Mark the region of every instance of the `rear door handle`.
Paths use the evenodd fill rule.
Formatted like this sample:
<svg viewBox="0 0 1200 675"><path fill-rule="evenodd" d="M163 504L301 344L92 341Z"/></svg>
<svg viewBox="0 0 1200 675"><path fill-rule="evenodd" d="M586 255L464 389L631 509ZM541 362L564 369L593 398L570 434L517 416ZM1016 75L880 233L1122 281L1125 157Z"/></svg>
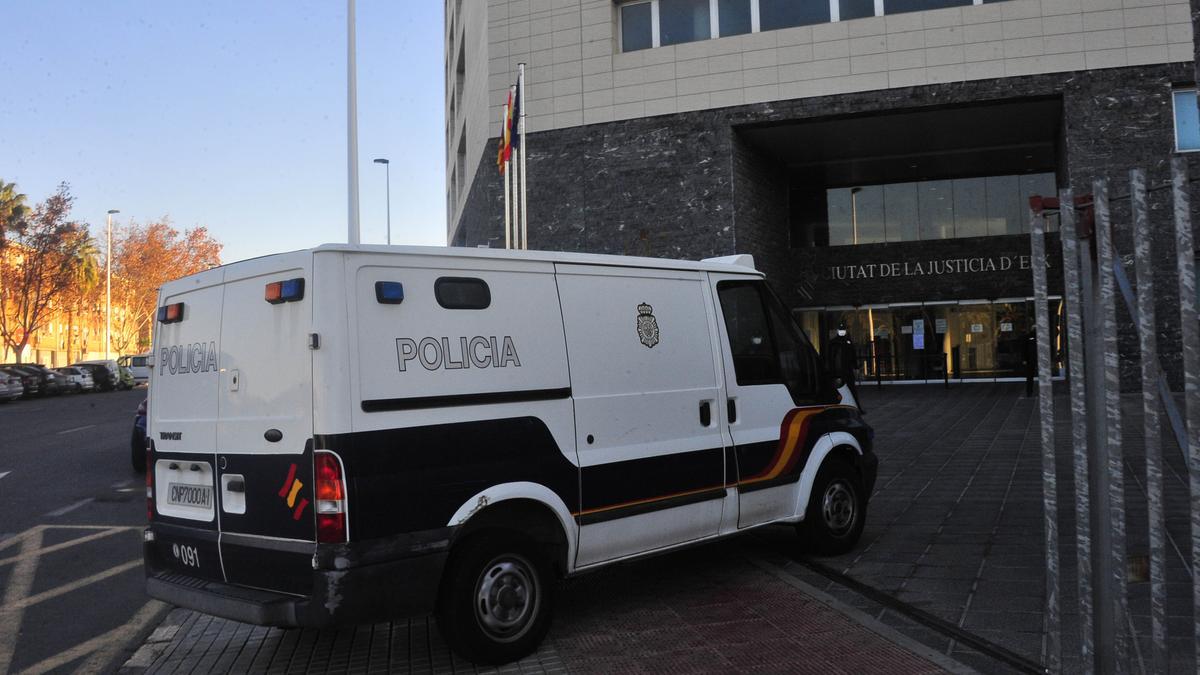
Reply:
<svg viewBox="0 0 1200 675"><path fill-rule="evenodd" d="M711 425L711 407L709 401L701 401L699 405L699 412L700 422L702 426L707 427Z"/></svg>
<svg viewBox="0 0 1200 675"><path fill-rule="evenodd" d="M245 484L244 480L238 479L230 479L227 484L226 487L229 492L241 493L245 493Z"/></svg>

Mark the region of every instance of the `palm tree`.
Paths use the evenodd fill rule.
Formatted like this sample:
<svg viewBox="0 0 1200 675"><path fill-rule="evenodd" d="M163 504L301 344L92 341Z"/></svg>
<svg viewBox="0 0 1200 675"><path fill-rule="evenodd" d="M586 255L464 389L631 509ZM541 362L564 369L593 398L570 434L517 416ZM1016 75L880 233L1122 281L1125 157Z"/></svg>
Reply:
<svg viewBox="0 0 1200 675"><path fill-rule="evenodd" d="M26 195L16 192L16 183L7 183L0 179L0 249L3 249L6 239L7 230L15 228L27 212Z"/></svg>

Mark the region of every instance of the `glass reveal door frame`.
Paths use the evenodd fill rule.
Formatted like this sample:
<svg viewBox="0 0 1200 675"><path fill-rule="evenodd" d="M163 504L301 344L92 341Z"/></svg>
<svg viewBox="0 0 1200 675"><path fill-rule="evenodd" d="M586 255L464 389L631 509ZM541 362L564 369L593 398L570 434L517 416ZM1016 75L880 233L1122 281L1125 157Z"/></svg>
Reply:
<svg viewBox="0 0 1200 675"><path fill-rule="evenodd" d="M805 325L815 327L818 334L810 336L821 353L842 323L846 326L858 352L860 382L914 383L950 381L961 382L995 382L1024 380L1024 342L1035 324L1034 303L1031 297L907 302L796 308L792 313L802 317ZM1053 376L1059 380L1064 376L1065 344L1062 333L1064 307L1061 296L1049 296ZM924 338L923 350L914 348L914 319L921 319Z"/></svg>

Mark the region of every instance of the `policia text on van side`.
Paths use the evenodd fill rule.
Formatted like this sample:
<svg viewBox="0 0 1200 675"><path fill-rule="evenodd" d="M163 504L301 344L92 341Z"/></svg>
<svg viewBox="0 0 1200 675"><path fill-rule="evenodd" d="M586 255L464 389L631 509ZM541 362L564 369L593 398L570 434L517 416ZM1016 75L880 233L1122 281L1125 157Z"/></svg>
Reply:
<svg viewBox="0 0 1200 675"><path fill-rule="evenodd" d="M169 283L161 289L150 392L145 555L148 593L174 604L260 625L312 626L371 621L434 610L446 640L463 656L483 663L514 660L534 650L549 626L556 578L773 523L793 523L811 545L825 552L847 551L859 538L876 472L870 429L821 371L817 355L746 256L697 262L538 252L329 245L231 264Z"/></svg>

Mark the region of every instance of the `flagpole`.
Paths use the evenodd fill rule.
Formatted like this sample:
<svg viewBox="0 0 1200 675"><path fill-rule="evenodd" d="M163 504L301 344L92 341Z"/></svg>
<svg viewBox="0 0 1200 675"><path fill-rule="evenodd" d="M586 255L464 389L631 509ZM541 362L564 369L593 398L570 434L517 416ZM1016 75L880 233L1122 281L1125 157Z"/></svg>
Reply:
<svg viewBox="0 0 1200 675"><path fill-rule="evenodd" d="M509 199L510 179L507 162L500 162L500 169L504 176L504 225L505 249L511 248ZM507 121L507 104L501 108L501 123L498 154L502 157L504 142L504 128Z"/></svg>
<svg viewBox="0 0 1200 675"><path fill-rule="evenodd" d="M527 239L526 164L525 159L526 155L525 122L526 114L525 83L524 79L525 63L518 63L518 99L520 103L520 115L518 129L520 140L519 150L521 195L520 193L521 231L521 248L526 251L528 247Z"/></svg>
<svg viewBox="0 0 1200 675"><path fill-rule="evenodd" d="M356 244L360 243L358 164L356 80L356 42L355 19L355 0L348 0L347 5L348 14L347 35L347 77L347 106L348 138L347 142L348 158L348 244Z"/></svg>
<svg viewBox="0 0 1200 675"><path fill-rule="evenodd" d="M520 177L515 171L517 162L511 156L511 144L517 130L517 119L510 119L509 163L507 165L509 170L513 172L511 189L512 229L513 249L520 249L519 230L519 201L517 197L517 193ZM517 85L511 85L510 89L513 105L517 105L516 99L517 93ZM510 116L512 111L510 108Z"/></svg>

